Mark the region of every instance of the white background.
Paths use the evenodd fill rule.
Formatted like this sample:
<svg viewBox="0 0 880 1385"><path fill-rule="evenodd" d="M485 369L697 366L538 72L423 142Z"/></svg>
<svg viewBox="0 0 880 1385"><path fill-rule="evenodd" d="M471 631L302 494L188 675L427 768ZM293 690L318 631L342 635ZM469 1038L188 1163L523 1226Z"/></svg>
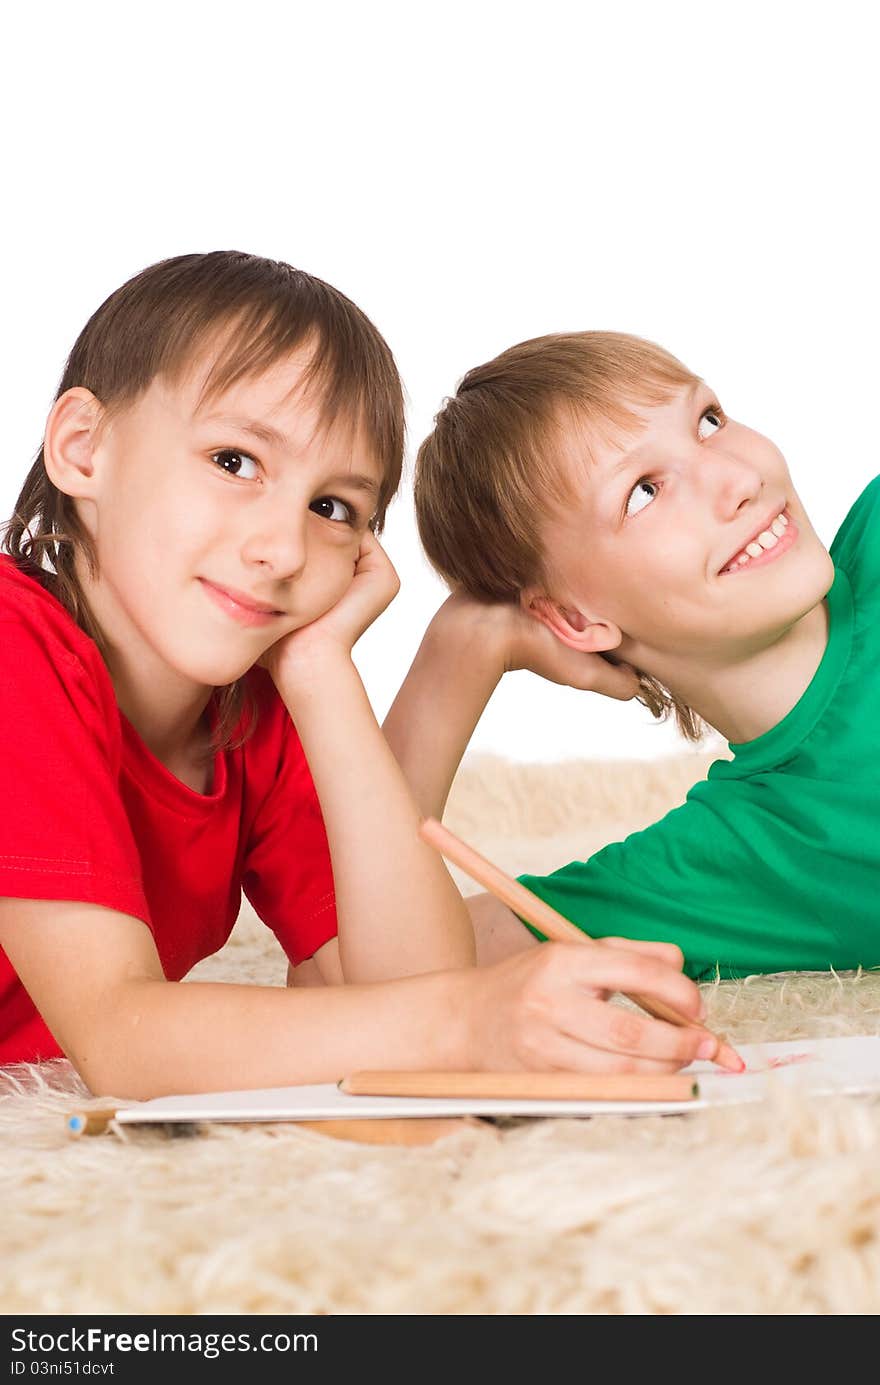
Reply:
<svg viewBox="0 0 880 1385"><path fill-rule="evenodd" d="M710 382L729 413L772 437L787 456L800 495L827 544L862 486L879 471L875 429L878 311L877 88L869 4L615 0L611 3L394 3L98 4L16 6L6 20L4 88L3 456L0 465L0 510L8 515L37 446L66 355L91 311L132 273L170 254L232 247L287 260L334 283L368 311L395 351L409 394L410 456L463 371L516 341L549 331L600 328L633 332L659 341ZM671 726L658 726L643 708L564 690L517 673L497 693L471 745L521 759L658 756L684 748ZM445 591L418 551L408 484L390 512L384 542L404 581L400 597L356 648L357 659L378 715L383 716Z"/></svg>

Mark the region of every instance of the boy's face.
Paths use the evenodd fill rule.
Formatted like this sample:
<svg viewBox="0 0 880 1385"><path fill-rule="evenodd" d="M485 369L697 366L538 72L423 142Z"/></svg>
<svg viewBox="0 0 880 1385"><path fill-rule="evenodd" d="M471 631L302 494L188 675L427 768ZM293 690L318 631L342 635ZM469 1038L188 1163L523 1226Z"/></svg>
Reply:
<svg viewBox="0 0 880 1385"><path fill-rule="evenodd" d="M591 437L589 460L570 434L571 475L577 483L577 501L547 525L543 536L548 562L548 593L563 606L592 621L603 620L623 634L615 654L649 673L668 669L671 660L720 667L769 645L825 597L833 579L833 565L798 499L783 455L767 438L726 417L712 391L700 382L680 389L668 403L635 408L641 426L608 442ZM748 561L725 571L733 559L755 544Z"/></svg>
<svg viewBox="0 0 880 1385"><path fill-rule="evenodd" d="M351 583L359 547L375 509L382 471L358 432L344 427L318 428L318 403L296 390L308 358L300 354L278 364L256 378L242 380L199 410L197 401L210 364L206 360L180 385L157 378L135 404L114 419L95 450L96 506L89 507L99 560L99 618L113 640L146 645L171 669L202 686L223 686L239 678L278 639L318 618L337 602ZM237 596L270 610L256 613L230 598Z"/></svg>

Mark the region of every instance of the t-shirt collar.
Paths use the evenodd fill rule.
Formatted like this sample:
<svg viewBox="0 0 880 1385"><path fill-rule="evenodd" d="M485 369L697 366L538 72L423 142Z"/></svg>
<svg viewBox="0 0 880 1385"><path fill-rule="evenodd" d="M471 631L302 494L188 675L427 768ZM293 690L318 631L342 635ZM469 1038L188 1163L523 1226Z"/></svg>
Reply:
<svg viewBox="0 0 880 1385"><path fill-rule="evenodd" d="M776 767L795 752L820 719L835 693L850 657L853 626L853 595L849 580L842 568L835 568L835 578L827 595L829 631L825 652L813 677L799 700L780 722L758 737L746 742L729 744L734 760L714 762L709 772L711 777L737 777Z"/></svg>

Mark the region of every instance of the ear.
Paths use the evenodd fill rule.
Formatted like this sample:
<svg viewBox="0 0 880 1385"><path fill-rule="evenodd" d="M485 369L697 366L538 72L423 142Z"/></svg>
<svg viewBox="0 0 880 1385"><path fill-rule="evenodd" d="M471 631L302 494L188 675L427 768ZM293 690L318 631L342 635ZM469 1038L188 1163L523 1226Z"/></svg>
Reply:
<svg viewBox="0 0 880 1385"><path fill-rule="evenodd" d="M562 605L537 588L526 588L520 594L520 604L525 614L545 625L562 643L580 652L593 652L598 653L619 647L622 639L622 632L614 623Z"/></svg>
<svg viewBox="0 0 880 1385"><path fill-rule="evenodd" d="M88 389L76 387L68 390L55 401L48 418L44 436L44 463L47 474L58 490L73 497L94 498L96 477L94 455L97 442L97 428L104 411L100 402Z"/></svg>

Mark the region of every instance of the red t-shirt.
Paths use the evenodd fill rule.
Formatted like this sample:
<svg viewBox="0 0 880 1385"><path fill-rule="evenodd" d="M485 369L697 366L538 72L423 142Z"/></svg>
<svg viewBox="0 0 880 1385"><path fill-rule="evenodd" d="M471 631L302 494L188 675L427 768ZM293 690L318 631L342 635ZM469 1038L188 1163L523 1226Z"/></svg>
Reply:
<svg viewBox="0 0 880 1385"><path fill-rule="evenodd" d="M226 942L239 911L242 890L296 965L336 934L336 911L330 855L316 790L294 725L267 672L254 668L247 676L260 708L256 730L242 747L215 755L211 793L202 795L180 782L150 751L118 707L109 673L97 647L52 595L0 555L0 760L3 784L0 842L0 897L93 902L135 917L150 926L166 977L176 981ZM61 1052L0 948L0 1064L60 1056Z"/></svg>

